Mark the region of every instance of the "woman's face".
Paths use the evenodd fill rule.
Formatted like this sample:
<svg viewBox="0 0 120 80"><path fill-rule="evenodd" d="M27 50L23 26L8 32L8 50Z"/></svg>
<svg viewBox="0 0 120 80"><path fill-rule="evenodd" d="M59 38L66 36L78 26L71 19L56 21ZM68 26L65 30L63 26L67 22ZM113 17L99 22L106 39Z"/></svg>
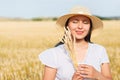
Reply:
<svg viewBox="0 0 120 80"><path fill-rule="evenodd" d="M89 33L90 27L90 19L86 17L81 15L76 15L78 16L74 16L69 19L68 26L70 30L72 35L75 36L76 39L84 39L87 35Z"/></svg>

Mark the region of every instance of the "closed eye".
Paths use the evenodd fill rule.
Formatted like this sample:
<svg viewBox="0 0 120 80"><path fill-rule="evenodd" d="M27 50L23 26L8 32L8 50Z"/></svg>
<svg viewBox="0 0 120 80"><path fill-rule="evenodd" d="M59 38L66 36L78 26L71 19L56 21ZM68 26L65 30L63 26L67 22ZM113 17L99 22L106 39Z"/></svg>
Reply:
<svg viewBox="0 0 120 80"><path fill-rule="evenodd" d="M74 23L78 23L80 21L76 19L75 19L71 21Z"/></svg>
<svg viewBox="0 0 120 80"><path fill-rule="evenodd" d="M83 23L85 24L89 24L91 22L87 20L84 20Z"/></svg>

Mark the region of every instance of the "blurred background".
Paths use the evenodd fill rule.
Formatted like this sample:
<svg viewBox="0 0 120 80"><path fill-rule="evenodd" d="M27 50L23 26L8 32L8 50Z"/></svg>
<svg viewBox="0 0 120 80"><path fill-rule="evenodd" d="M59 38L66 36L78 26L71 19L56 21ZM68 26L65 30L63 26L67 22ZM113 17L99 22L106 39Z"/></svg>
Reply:
<svg viewBox="0 0 120 80"><path fill-rule="evenodd" d="M38 58L38 55L44 50L56 46L54 45L60 41L61 32L56 28L56 27L55 23L58 17L59 17L69 12L70 9L75 6L83 6L89 8L93 15L97 16L97 17L101 18L104 24L104 28L102 32L97 36L92 38L92 42L97 43L103 45L106 49L107 50L110 61L111 70L113 78L113 80L120 80L120 63L119 65L120 59L120 9L119 11L120 5L120 0L0 0L0 80L42 80L42 74L44 71L43 69L44 65L42 65Z"/></svg>
<svg viewBox="0 0 120 80"><path fill-rule="evenodd" d="M114 18L119 19L120 15L120 11L119 9L120 5L120 1L118 0L98 0L100 1L92 0L74 0L76 1L72 0L58 0L60 1L56 0L0 0L0 17L3 18L16 18L21 19L21 18L25 19L40 18L45 18L58 17L64 14L68 13L69 10L74 6L78 5L88 7L89 9L92 13L93 14L97 16L110 18Z"/></svg>

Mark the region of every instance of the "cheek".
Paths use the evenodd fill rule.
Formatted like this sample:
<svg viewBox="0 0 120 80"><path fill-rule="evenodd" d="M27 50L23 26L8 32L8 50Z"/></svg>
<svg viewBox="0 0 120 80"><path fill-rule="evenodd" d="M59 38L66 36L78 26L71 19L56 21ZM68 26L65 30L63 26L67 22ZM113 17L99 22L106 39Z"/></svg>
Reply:
<svg viewBox="0 0 120 80"><path fill-rule="evenodd" d="M72 34L74 33L76 28L72 26L73 27L69 26L69 28Z"/></svg>
<svg viewBox="0 0 120 80"><path fill-rule="evenodd" d="M84 29L87 31L91 30L90 29L90 26L86 26Z"/></svg>
<svg viewBox="0 0 120 80"><path fill-rule="evenodd" d="M77 27L73 25L70 25L68 26L71 31L74 31Z"/></svg>
<svg viewBox="0 0 120 80"><path fill-rule="evenodd" d="M68 27L72 30L78 27L74 24L70 22L68 23Z"/></svg>

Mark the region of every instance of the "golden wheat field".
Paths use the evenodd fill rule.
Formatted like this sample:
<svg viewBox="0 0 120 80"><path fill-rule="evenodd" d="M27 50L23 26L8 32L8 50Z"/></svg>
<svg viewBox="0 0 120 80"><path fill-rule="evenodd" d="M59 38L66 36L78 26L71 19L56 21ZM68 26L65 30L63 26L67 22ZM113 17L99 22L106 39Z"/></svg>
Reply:
<svg viewBox="0 0 120 80"><path fill-rule="evenodd" d="M1 21L0 24L0 80L42 80L43 67L44 67L40 62L38 58L38 55L44 50L51 47L55 47L53 46L59 41L58 37L59 39L58 29L56 29L55 22L53 21L43 21L39 22L39 21L34 22L30 21ZM112 21L103 21L104 23L104 27L103 31L98 35L100 36L93 37L92 40L94 42L103 45L107 50L109 56L112 74L114 80L120 80L120 38L120 21L110 20Z"/></svg>

